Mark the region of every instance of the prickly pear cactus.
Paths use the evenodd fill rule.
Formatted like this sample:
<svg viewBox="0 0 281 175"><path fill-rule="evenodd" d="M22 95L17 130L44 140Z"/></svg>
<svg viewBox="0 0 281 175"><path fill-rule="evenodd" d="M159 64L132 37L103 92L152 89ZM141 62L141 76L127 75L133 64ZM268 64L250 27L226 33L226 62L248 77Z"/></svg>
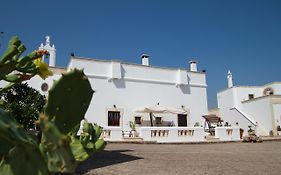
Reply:
<svg viewBox="0 0 281 175"><path fill-rule="evenodd" d="M37 147L33 147L25 146L18 145L11 149L8 155L4 157L0 163L0 174L7 175L48 175L50 174L47 167L44 159L42 155Z"/></svg>
<svg viewBox="0 0 281 175"><path fill-rule="evenodd" d="M71 131L73 127L83 119L85 114L87 110L92 97L94 91L92 90L88 79L82 71L75 69L66 74L62 74L62 76L59 80L55 82L52 88L49 92L49 95L45 111L46 115L50 117L54 122L61 132L65 134Z"/></svg>
<svg viewBox="0 0 281 175"><path fill-rule="evenodd" d="M52 73L48 68L48 66L46 63L42 63L40 58L44 55L48 53L46 50L38 50L31 53L25 56L20 57L22 53L26 50L25 46L22 43L17 36L15 36L11 38L9 42L8 47L0 59L0 81L5 81L10 83L0 89L0 93L1 93L7 90L16 84L31 79L33 76L38 75L44 79L53 74Z"/></svg>
<svg viewBox="0 0 281 175"><path fill-rule="evenodd" d="M39 123L41 128L43 128L42 131L42 140L40 145L40 149L45 156L46 162L47 162L49 171L53 173L58 172L75 172L76 164L76 162L70 148L70 137L67 135L61 134L57 127L51 122L49 120L47 116L41 115L39 119Z"/></svg>
<svg viewBox="0 0 281 175"><path fill-rule="evenodd" d="M2 143L3 141L8 143L13 144L27 145L36 147L37 146L37 142L35 138L33 137L28 133L26 131L23 127L19 125L13 117L7 112L0 108L0 138L3 138L1 139Z"/></svg>
<svg viewBox="0 0 281 175"><path fill-rule="evenodd" d="M31 135L18 124L8 113L1 109L0 110L0 134L1 144L9 145L5 152L2 150L4 154L2 159L0 163L0 174L10 175L31 174L41 174L43 175L48 173L48 169L45 165L45 162L42 155L39 150L36 138ZM24 164L23 162L29 162L28 164Z"/></svg>
<svg viewBox="0 0 281 175"><path fill-rule="evenodd" d="M85 160L93 153L104 148L105 142L100 137L102 131L101 127L95 124L94 125L85 121L83 125L83 131L78 138L77 134L80 124L87 110L93 94L89 81L82 71L76 69L63 75L59 80L55 82L52 88L49 92L48 100L45 109L45 114L41 114L38 122L43 133L40 141L19 125L9 113L0 108L0 156L1 160L0 165L0 175L20 175L24 174L33 175L50 175L58 173L67 173L74 174L77 162ZM24 57L19 56L25 51L25 47L17 37L13 37L10 41L8 49L2 57L0 61L0 80L11 82L11 84L0 90L0 93L10 88L15 84L29 79L35 75L38 75L45 79L50 73L46 65L37 59L43 55L46 51L36 51Z"/></svg>
<svg viewBox="0 0 281 175"><path fill-rule="evenodd" d="M88 121L86 120L84 120L82 128L82 132L79 137L80 138L72 137L71 146L71 148L76 160L81 161L85 160L86 159L93 153L100 150L104 149L105 145L106 147L106 142L102 139L100 139L101 133L102 133L102 129L99 125L86 122Z"/></svg>
<svg viewBox="0 0 281 175"><path fill-rule="evenodd" d="M27 80L31 78L35 75L39 73L39 68L33 61L41 57L48 52L43 50L35 51L25 56L20 57L20 56L26 49L17 36L15 36L10 39L7 49L3 55L0 60L0 80L4 80L8 82L14 83L18 83L22 81ZM14 70L18 71L16 72L18 73L13 73Z"/></svg>

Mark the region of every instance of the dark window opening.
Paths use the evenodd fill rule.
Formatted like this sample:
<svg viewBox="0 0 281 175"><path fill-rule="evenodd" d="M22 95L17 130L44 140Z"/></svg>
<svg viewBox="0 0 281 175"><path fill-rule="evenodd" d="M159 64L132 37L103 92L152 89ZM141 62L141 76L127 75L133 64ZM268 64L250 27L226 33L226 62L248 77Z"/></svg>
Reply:
<svg viewBox="0 0 281 175"><path fill-rule="evenodd" d="M135 124L141 124L141 117L137 116L135 118Z"/></svg>
<svg viewBox="0 0 281 175"><path fill-rule="evenodd" d="M108 111L108 126L120 126L120 111Z"/></svg>
<svg viewBox="0 0 281 175"><path fill-rule="evenodd" d="M161 124L162 122L162 117L156 117L155 120L156 125L157 124Z"/></svg>
<svg viewBox="0 0 281 175"><path fill-rule="evenodd" d="M179 128L180 126L184 127L187 126L187 115L185 114L178 114L178 124Z"/></svg>
<svg viewBox="0 0 281 175"><path fill-rule="evenodd" d="M254 94L248 94L249 99L253 99L254 98Z"/></svg>

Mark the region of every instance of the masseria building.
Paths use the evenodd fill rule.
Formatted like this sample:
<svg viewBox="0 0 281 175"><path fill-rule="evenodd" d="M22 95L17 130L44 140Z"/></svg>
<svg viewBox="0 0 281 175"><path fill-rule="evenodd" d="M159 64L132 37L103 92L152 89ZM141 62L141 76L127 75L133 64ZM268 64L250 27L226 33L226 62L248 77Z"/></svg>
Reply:
<svg viewBox="0 0 281 175"><path fill-rule="evenodd" d="M197 70L197 62L193 60L186 60L184 68L171 68L159 67L149 64L150 57L145 54L141 55L139 59L139 64L131 63L127 63L117 60L102 60L90 58L83 58L71 55L67 68L60 68L56 67L56 50L54 45L51 46L50 37L46 37L46 41L40 45L39 49L47 50L49 54L43 58L45 62L48 62L55 75L44 80L37 76L28 81L29 85L37 89L43 94L47 96L54 80L60 78L61 74L75 68L79 69L83 69L91 84L92 88L95 92L85 117L89 122L93 122L101 125L104 129L103 137L107 140L114 141L121 141L127 138L134 139L134 138L146 141L167 142L177 142L204 141L206 134L203 127L205 118L201 117L208 112L207 105L207 95L206 72ZM222 140L239 140L239 128L224 128L222 127L216 130L216 137ZM136 126L130 126L130 122L134 122Z"/></svg>
<svg viewBox="0 0 281 175"><path fill-rule="evenodd" d="M244 135L246 135L249 126L256 131L258 135L266 136L271 135L280 135L281 133L281 82L274 82L259 86L249 86L233 85L232 74L229 70L227 75L228 87L217 94L218 108L216 113L226 122L227 122L231 125L239 125L244 131Z"/></svg>
<svg viewBox="0 0 281 175"><path fill-rule="evenodd" d="M167 68L154 66L149 64L149 56L145 54L140 56L140 64L128 63L124 63L118 60L103 60L88 58L83 58L71 55L69 64L66 69L55 67L56 58L55 55L55 47L51 45L49 37L46 37L46 42L41 44L39 48L49 50L48 61L55 75L42 81L39 77L35 77L28 82L33 87L39 90L46 95L54 80L59 78L61 74L75 68L79 69L83 69L91 84L92 88L95 92L85 117L88 121L97 123L105 128L112 128L113 130L130 131L129 121L134 121L137 125L137 130L141 126L153 126L182 127L193 126L198 121L202 126L204 121L202 115L207 114L207 91L206 76L205 72L198 71L196 61L186 61L186 68ZM155 108L152 115L153 122L150 121L150 113L144 110L147 108Z"/></svg>

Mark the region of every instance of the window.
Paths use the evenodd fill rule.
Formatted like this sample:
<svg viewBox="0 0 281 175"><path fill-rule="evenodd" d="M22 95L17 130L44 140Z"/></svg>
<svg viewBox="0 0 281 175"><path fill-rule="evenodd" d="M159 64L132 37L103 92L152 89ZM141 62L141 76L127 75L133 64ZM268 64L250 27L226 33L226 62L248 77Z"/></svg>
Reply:
<svg viewBox="0 0 281 175"><path fill-rule="evenodd" d="M50 53L48 52L49 53L45 54L45 58L49 59L48 58L50 57Z"/></svg>
<svg viewBox="0 0 281 175"><path fill-rule="evenodd" d="M156 117L155 120L156 118L155 123L157 124L161 124L162 122L162 117Z"/></svg>
<svg viewBox="0 0 281 175"><path fill-rule="evenodd" d="M178 114L178 125L179 127L182 126L184 127L187 126L187 115L185 114Z"/></svg>
<svg viewBox="0 0 281 175"><path fill-rule="evenodd" d="M48 87L49 88L47 83L43 83L41 86L41 90L44 92L48 91Z"/></svg>
<svg viewBox="0 0 281 175"><path fill-rule="evenodd" d="M248 94L249 99L253 99L254 98L254 94Z"/></svg>
<svg viewBox="0 0 281 175"><path fill-rule="evenodd" d="M108 111L108 126L120 126L120 111Z"/></svg>
<svg viewBox="0 0 281 175"><path fill-rule="evenodd" d="M135 124L141 124L141 117L139 116L135 116Z"/></svg>
<svg viewBox="0 0 281 175"><path fill-rule="evenodd" d="M273 89L271 87L267 87L268 88L265 88L263 93L265 94L263 95L273 95L274 93Z"/></svg>

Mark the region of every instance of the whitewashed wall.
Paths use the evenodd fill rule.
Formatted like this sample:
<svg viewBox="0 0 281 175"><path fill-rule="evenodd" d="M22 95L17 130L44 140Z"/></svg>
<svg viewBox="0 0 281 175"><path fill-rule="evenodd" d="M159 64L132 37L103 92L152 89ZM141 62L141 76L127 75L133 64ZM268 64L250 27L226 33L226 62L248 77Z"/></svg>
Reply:
<svg viewBox="0 0 281 175"><path fill-rule="evenodd" d="M274 121L277 128L278 125L281 126L281 104L273 104L273 109L274 117Z"/></svg>
<svg viewBox="0 0 281 175"><path fill-rule="evenodd" d="M246 102L243 103L243 111L249 115L254 121L258 122L258 133L261 135L268 135L270 130L272 130L272 117L270 101L270 96L266 96L268 97L260 98Z"/></svg>
<svg viewBox="0 0 281 175"><path fill-rule="evenodd" d="M124 130L129 130L129 121L134 120L134 116L142 116L144 120L149 120L149 115L137 113L134 111L138 108L147 107L155 105L159 102L163 106L179 108L183 105L191 111L188 120L189 124L192 126L197 122L203 123L202 115L207 113L207 99L205 74L183 70L179 75L179 69L168 69L130 64L120 64L120 69L121 79L112 79L112 66L111 61L87 60L75 59L71 59L70 65L77 68L83 68L91 83L93 89L96 91L91 102L89 109L86 114L86 118L91 122L96 122L103 126L107 126L107 114L108 110L117 110L112 107L115 105L117 109L121 111L122 118L120 127ZM177 124L177 116L170 114L154 114L157 116L163 116L165 121L169 121L173 120L174 124ZM179 81L179 76L182 76L183 71L186 75L186 81L183 80ZM182 84L178 85L180 81Z"/></svg>
<svg viewBox="0 0 281 175"><path fill-rule="evenodd" d="M246 87L240 86L242 87L237 87L233 88L235 89L235 98L234 96L236 106L234 106L240 109L242 109L242 102L248 100L249 100L249 94L254 94L254 98L263 96L262 91L263 93L263 88L259 87Z"/></svg>

